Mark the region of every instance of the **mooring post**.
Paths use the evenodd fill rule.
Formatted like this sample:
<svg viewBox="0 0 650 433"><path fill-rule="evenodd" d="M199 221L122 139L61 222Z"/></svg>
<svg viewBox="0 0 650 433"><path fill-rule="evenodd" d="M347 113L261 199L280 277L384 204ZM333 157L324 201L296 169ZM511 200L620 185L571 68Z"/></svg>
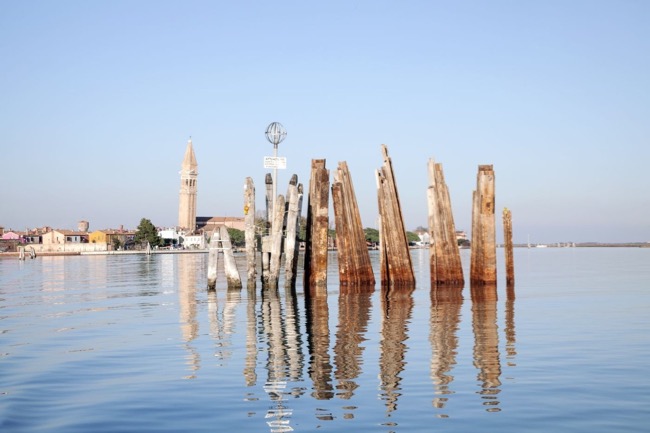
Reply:
<svg viewBox="0 0 650 433"><path fill-rule="evenodd" d="M270 247L271 243L270 238L271 222L273 218L273 178L271 174L267 173L265 178L266 192L265 200L266 208L265 228L262 240L262 247L261 252L262 260L262 279L263 287L268 283L270 260L270 254L271 250Z"/></svg>
<svg viewBox="0 0 650 433"><path fill-rule="evenodd" d="M462 288L464 283L461 259L457 241L449 191L445 182L442 164L436 163L430 158L428 163L429 185L427 192L428 201L430 246L430 279L432 285L456 286Z"/></svg>
<svg viewBox="0 0 650 433"><path fill-rule="evenodd" d="M332 198L336 227L337 251L338 257L339 279L340 285L374 286L375 280L366 242L359 210L350 173L346 161L339 162L339 164L332 186Z"/></svg>
<svg viewBox="0 0 650 433"><path fill-rule="evenodd" d="M287 193L287 200L285 250L285 288L295 288L297 268L298 250L298 242L299 226L302 203L303 191L303 185L297 183L298 177L294 174L290 181Z"/></svg>
<svg viewBox="0 0 650 433"><path fill-rule="evenodd" d="M515 280L514 267L514 260L512 236L512 216L511 212L508 208L504 208L503 213L504 244L506 275L506 283L507 287L514 287Z"/></svg>
<svg viewBox="0 0 650 433"><path fill-rule="evenodd" d="M378 200L380 231L380 241L381 255L385 261L381 267L381 285L409 288L414 288L415 278L408 244L398 192L394 176L391 159L388 155L387 146L382 144L381 148L384 162L383 166L377 170L376 175L378 194Z"/></svg>
<svg viewBox="0 0 650 433"><path fill-rule="evenodd" d="M244 187L244 212L245 234L245 244L247 263L247 288L253 288L256 286L256 238L255 215L255 189L253 179L247 176Z"/></svg>
<svg viewBox="0 0 650 433"><path fill-rule="evenodd" d="M272 222L270 239L271 237L271 243L270 262L268 284L270 289L277 289L278 285L282 251L283 229L285 202L285 197L279 194L275 201L274 217Z"/></svg>
<svg viewBox="0 0 650 433"><path fill-rule="evenodd" d="M472 225L471 254L470 273L471 285L480 286L496 286L497 281L496 260L495 215L495 177L492 165L479 165L477 177L477 188L473 194Z"/></svg>
<svg viewBox="0 0 650 433"><path fill-rule="evenodd" d="M325 168L326 159L312 159L307 214L307 238L304 264L305 268L304 275L304 282L306 294L314 290L321 291L326 290L327 284L328 225L329 197L329 170Z"/></svg>
<svg viewBox="0 0 650 433"><path fill-rule="evenodd" d="M227 227L222 225L220 228L221 247L224 257L224 271L227 282L227 287L230 289L241 289L242 285L241 278L238 271L230 238Z"/></svg>
<svg viewBox="0 0 650 433"><path fill-rule="evenodd" d="M218 256L220 245L220 234L219 230L215 230L211 236L209 248L207 277L208 281L208 289L213 291L216 287L216 285L218 270Z"/></svg>

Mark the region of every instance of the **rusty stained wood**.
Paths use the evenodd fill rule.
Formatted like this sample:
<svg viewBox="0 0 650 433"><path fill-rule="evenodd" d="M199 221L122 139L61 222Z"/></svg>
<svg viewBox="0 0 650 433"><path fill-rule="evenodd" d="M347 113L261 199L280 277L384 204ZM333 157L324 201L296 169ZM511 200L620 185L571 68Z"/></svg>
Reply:
<svg viewBox="0 0 650 433"><path fill-rule="evenodd" d="M295 288L298 262L299 248L298 238L300 231L300 217L302 209L303 191L303 185L298 183L298 177L294 173L290 181L287 193L286 214L285 260L285 288Z"/></svg>
<svg viewBox="0 0 650 433"><path fill-rule="evenodd" d="M427 191L428 205L428 220L430 240L430 279L432 285L456 286L462 288L464 284L464 280L462 266L451 205L450 195L444 179L442 164L430 159L428 163L429 186Z"/></svg>
<svg viewBox="0 0 650 433"><path fill-rule="evenodd" d="M245 235L245 243L247 270L247 288L254 288L256 285L256 236L255 229L255 188L253 180L251 177L247 177L245 181L244 190L244 213Z"/></svg>
<svg viewBox="0 0 650 433"><path fill-rule="evenodd" d="M266 282L268 288L277 289L278 285L281 261L282 248L285 202L284 196L278 195L275 201L275 209L273 213L273 219L271 227L270 242L270 258L269 275Z"/></svg>
<svg viewBox="0 0 650 433"><path fill-rule="evenodd" d="M306 248L304 260L304 284L307 295L316 292L326 291L327 281L328 230L329 192L329 171L325 168L326 159L312 159L307 211L306 242Z"/></svg>
<svg viewBox="0 0 650 433"><path fill-rule="evenodd" d="M512 233L512 214L510 210L505 207L502 214L503 219L504 239L505 264L506 272L506 283L507 287L513 287L515 282L514 261Z"/></svg>
<svg viewBox="0 0 650 433"><path fill-rule="evenodd" d="M415 284L415 278L399 198L393 171L391 159L388 155L387 145L381 146L384 164L376 173L378 196L380 244L380 265L381 285L408 288L412 288Z"/></svg>
<svg viewBox="0 0 650 433"><path fill-rule="evenodd" d="M360 214L352 181L346 161L344 161L339 163L332 187L332 197L336 228L337 249L340 284L344 286L352 285L359 286L374 286L375 279L367 247Z"/></svg>
<svg viewBox="0 0 650 433"><path fill-rule="evenodd" d="M492 165L479 165L477 177L477 188L473 193L472 226L470 280L470 286L496 286L497 281L496 260L495 215L495 177Z"/></svg>

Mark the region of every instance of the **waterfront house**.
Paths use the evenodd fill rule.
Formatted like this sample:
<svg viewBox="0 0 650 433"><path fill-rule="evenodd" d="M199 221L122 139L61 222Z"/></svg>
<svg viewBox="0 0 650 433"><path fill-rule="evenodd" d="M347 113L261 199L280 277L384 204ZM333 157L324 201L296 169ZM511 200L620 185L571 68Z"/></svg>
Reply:
<svg viewBox="0 0 650 433"><path fill-rule="evenodd" d="M107 249L112 249L113 246L118 245L123 247L133 242L135 236L135 232L121 229L120 230L110 229L106 229L102 230L98 230L91 232L88 236L88 242L95 244L105 244Z"/></svg>

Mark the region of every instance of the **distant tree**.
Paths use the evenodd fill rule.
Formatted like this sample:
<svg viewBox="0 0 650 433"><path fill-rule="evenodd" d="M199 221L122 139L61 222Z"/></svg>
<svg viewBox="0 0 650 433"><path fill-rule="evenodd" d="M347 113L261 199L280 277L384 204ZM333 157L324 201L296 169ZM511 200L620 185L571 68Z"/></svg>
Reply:
<svg viewBox="0 0 650 433"><path fill-rule="evenodd" d="M114 251L115 250L119 250L119 249L122 245L122 243L119 238L113 238L113 242L112 242Z"/></svg>
<svg viewBox="0 0 650 433"><path fill-rule="evenodd" d="M231 242L234 247L241 247L245 246L245 232L241 230L233 228L228 228L227 230L230 237Z"/></svg>
<svg viewBox="0 0 650 433"><path fill-rule="evenodd" d="M420 240L420 238L416 233L408 231L406 233L407 237L407 241L410 243L415 242L419 242Z"/></svg>
<svg viewBox="0 0 650 433"><path fill-rule="evenodd" d="M156 228L149 219L142 218L137 228L134 239L137 244L144 244L148 242L153 247L162 245L163 241L159 235Z"/></svg>
<svg viewBox="0 0 650 433"><path fill-rule="evenodd" d="M379 232L377 229L371 228L364 228L364 232L366 241L374 243L378 243L379 241Z"/></svg>

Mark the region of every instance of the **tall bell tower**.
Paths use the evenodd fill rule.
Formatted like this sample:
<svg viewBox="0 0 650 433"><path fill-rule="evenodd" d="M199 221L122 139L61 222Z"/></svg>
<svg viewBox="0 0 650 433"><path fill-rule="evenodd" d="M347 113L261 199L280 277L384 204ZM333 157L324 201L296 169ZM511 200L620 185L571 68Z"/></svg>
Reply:
<svg viewBox="0 0 650 433"><path fill-rule="evenodd" d="M180 173L181 177L181 182L179 198L179 218L178 223L179 227L192 232L196 230L196 209L198 166L194 152L191 137L188 141Z"/></svg>

